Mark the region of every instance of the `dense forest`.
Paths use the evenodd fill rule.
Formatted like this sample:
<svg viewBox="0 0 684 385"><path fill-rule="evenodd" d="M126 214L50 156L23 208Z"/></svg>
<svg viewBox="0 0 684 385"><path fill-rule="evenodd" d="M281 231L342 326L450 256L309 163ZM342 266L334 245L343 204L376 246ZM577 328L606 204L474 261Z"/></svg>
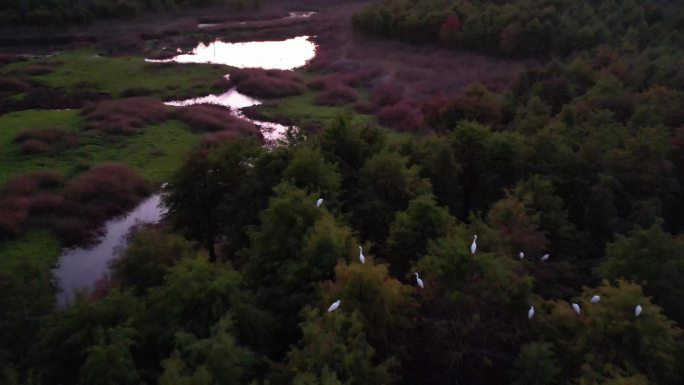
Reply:
<svg viewBox="0 0 684 385"><path fill-rule="evenodd" d="M28 265L0 278L0 384L308 385L477 384L667 385L684 383L684 30L684 6L675 1L463 0L376 0L353 17L355 31L377 39L398 39L533 61L508 90L497 93L476 82L452 95L420 101L419 122L406 127L402 108L387 85L370 89L371 104L397 107L381 124L354 121L354 111L340 109L337 118L315 133L292 128L279 146L264 147L260 136L247 133L199 142L161 191L169 212L163 222L138 229L94 293L57 312L43 273ZM101 220L100 206L117 213L153 190L150 185L129 170L112 164L94 168L68 184L51 174L35 173L9 180L0 192L0 239L12 240L24 232L23 224L54 227L66 245L77 229L61 210L79 210L75 215ZM22 227L11 215L24 203ZM0 9L23 9L25 2L0 5ZM160 6L132 2L131 9ZM99 9L95 0L84 7L67 9Z"/></svg>

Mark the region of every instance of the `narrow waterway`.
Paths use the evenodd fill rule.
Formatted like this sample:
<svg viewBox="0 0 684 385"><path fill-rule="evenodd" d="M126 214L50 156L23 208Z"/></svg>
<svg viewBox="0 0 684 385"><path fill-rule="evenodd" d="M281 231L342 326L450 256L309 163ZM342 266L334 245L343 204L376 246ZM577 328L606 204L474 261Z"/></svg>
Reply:
<svg viewBox="0 0 684 385"><path fill-rule="evenodd" d="M158 193L145 200L125 216L108 221L105 225L105 234L96 246L85 248L76 248L66 250L59 260L59 264L53 271L53 275L57 278L60 290L57 294L58 307L64 307L74 300L76 293L80 291L89 292L100 278L108 272L110 263L117 255L117 249L126 246L126 235L137 225L148 223L155 223L159 221L166 211L161 202L161 197Z"/></svg>
<svg viewBox="0 0 684 385"><path fill-rule="evenodd" d="M155 194L139 204L135 209L120 218L105 223L104 236L96 245L86 248L68 249L60 256L58 266L52 271L60 290L57 294L58 307L63 307L72 302L78 292L89 293L98 280L109 273L110 262L117 257L117 250L126 246L126 239L131 230L138 225L158 222L166 212L159 194ZM191 53L182 53L175 57L160 61L172 61L180 63L217 63L243 68L248 67L257 68L290 70L303 66L315 56L315 46L307 35L281 41L234 43L227 43L217 40L207 45L200 43ZM233 87L220 94L213 94L185 100L167 101L166 105L185 106L196 104L213 104L228 107L233 115L251 121L260 128L267 145L274 145L286 132L288 127L274 122L260 121L247 118L242 111L243 108L261 104L259 100L240 93Z"/></svg>

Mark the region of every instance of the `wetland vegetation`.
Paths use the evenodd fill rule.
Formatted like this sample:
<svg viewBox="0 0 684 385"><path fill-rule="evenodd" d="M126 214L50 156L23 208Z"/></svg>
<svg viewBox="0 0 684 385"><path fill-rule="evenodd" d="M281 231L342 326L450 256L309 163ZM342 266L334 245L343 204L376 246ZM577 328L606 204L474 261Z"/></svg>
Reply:
<svg viewBox="0 0 684 385"><path fill-rule="evenodd" d="M675 1L455 0L374 0L335 4L318 1L54 1L0 1L0 31L17 30L0 36L0 384L320 385L463 384L671 385L684 382L684 299L680 283L684 277L684 6Z"/></svg>

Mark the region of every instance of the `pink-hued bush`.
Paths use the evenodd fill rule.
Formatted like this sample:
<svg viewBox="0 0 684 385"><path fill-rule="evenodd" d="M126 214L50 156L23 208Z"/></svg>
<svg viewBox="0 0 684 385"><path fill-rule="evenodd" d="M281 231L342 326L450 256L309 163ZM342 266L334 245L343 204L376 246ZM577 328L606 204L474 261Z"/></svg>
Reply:
<svg viewBox="0 0 684 385"><path fill-rule="evenodd" d="M30 215L47 213L58 209L61 204L59 197L52 192L62 185L62 177L55 173L39 171L20 175L8 180L0 190L0 239L5 239L17 236L23 232Z"/></svg>
<svg viewBox="0 0 684 385"><path fill-rule="evenodd" d="M82 114L86 116L86 129L93 129L116 135L122 134L127 135L138 133L144 126L152 124L158 124L168 119L170 109L159 100L154 98L146 97L137 97L131 98L103 101L96 103L90 103L85 105L82 110Z"/></svg>
<svg viewBox="0 0 684 385"><path fill-rule="evenodd" d="M63 130L55 128L44 128L42 129L31 129L20 132L15 138L15 142L21 145L21 154L34 154L55 151L68 147L74 146L78 143L78 139L73 135L67 135Z"/></svg>
<svg viewBox="0 0 684 385"><path fill-rule="evenodd" d="M294 74L288 71L274 70L268 70L249 68L234 70L230 76L230 80L240 92L251 96L267 98L274 97L282 97L302 94L306 89L296 77Z"/></svg>
<svg viewBox="0 0 684 385"><path fill-rule="evenodd" d="M0 92L25 92L32 89L32 85L25 81L17 78L7 77L0 77Z"/></svg>
<svg viewBox="0 0 684 385"><path fill-rule="evenodd" d="M241 135L240 133L233 131L219 131L217 132L204 134L201 139L201 145L208 148L217 147L231 140L233 140Z"/></svg>
<svg viewBox="0 0 684 385"><path fill-rule="evenodd" d="M4 197L11 196L18 196L29 195L41 190L55 189L61 187L63 183L63 179L62 176L54 172L48 171L34 171L13 177L7 181L0 191L0 196Z"/></svg>
<svg viewBox="0 0 684 385"><path fill-rule="evenodd" d="M208 131L212 132L227 131L234 132L240 134L249 134L260 135L259 130L255 125L248 121L234 116L228 109L219 106L207 105L192 105L194 106L181 107L176 109L173 114L175 118L184 122L190 126L194 131Z"/></svg>
<svg viewBox="0 0 684 385"><path fill-rule="evenodd" d="M34 154L50 152L52 150L51 146L47 143L42 141L36 140L26 140L21 143L21 153L25 155L29 155Z"/></svg>
<svg viewBox="0 0 684 385"><path fill-rule="evenodd" d="M49 65L35 64L37 65L33 65L23 68L20 72L27 75L32 76L42 75L52 73L54 70L53 66Z"/></svg>
<svg viewBox="0 0 684 385"><path fill-rule="evenodd" d="M355 102L358 97L356 90L354 88L341 84L336 84L328 87L317 96L315 100L315 103L320 105L335 106L343 105Z"/></svg>
<svg viewBox="0 0 684 385"><path fill-rule="evenodd" d="M54 221L55 230L65 244L71 245L87 243L93 240L102 224L110 218L122 214L131 209L143 198L152 192L152 186L139 175L126 165L115 163L104 163L93 168L72 180L65 188L62 195L64 202L60 217Z"/></svg>
<svg viewBox="0 0 684 385"><path fill-rule="evenodd" d="M378 110L375 115L379 122L382 124L400 131L410 131L415 132L420 130L422 125L422 119L419 109L405 101L403 101L392 105L383 107Z"/></svg>
<svg viewBox="0 0 684 385"><path fill-rule="evenodd" d="M0 54L0 65L3 65L12 63L17 62L25 61L27 60L23 57L17 55L9 54Z"/></svg>
<svg viewBox="0 0 684 385"><path fill-rule="evenodd" d="M373 91L371 96L371 100L374 106L378 109L382 107L396 104L403 99L403 90L399 86L389 83L385 83L376 87Z"/></svg>

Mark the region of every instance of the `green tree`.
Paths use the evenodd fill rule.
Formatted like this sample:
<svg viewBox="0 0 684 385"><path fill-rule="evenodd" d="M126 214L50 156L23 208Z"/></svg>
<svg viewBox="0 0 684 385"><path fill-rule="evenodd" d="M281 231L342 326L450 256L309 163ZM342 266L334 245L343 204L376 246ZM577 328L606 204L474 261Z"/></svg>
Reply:
<svg viewBox="0 0 684 385"><path fill-rule="evenodd" d="M192 153L185 163L168 184L165 190L164 200L168 210L168 215L175 227L181 230L191 239L200 241L207 249L211 260L216 260L215 238L221 231L230 241L239 237L245 226L255 221L259 201L255 199L256 183L253 172L255 163L263 150L258 142L250 138L241 138L230 141L217 149L201 148Z"/></svg>
<svg viewBox="0 0 684 385"><path fill-rule="evenodd" d="M232 333L232 325L231 316L228 312L211 329L210 334L207 338L201 339L190 333L180 332L176 334L176 350L172 353L162 378L166 373L169 378L172 371L193 373L188 375L194 380L200 378L211 378L212 383L226 385L243 384L254 378L256 374L254 371L255 357L253 353L247 349L238 345L236 340Z"/></svg>
<svg viewBox="0 0 684 385"><path fill-rule="evenodd" d="M178 235L172 234L156 228L143 228L133 234L126 248L112 264L112 268L116 281L126 288L134 288L139 295L144 293L149 288L162 285L164 281L164 276L170 267L180 259L194 257L197 252L195 245Z"/></svg>
<svg viewBox="0 0 684 385"><path fill-rule="evenodd" d="M379 243L386 239L390 224L395 217L397 211L405 210L408 206L409 201L419 195L430 192L430 184L428 180L419 177L417 166L409 167L407 159L394 152L382 152L369 159L360 171L359 187L355 197L350 221L363 237Z"/></svg>
<svg viewBox="0 0 684 385"><path fill-rule="evenodd" d="M389 236L387 240L387 256L394 272L399 275L406 273L410 263L418 260L426 251L427 245L430 240L446 236L448 232L455 224L455 219L449 214L448 209L437 206L433 195L422 195L410 201L407 210L397 213L395 220L390 225Z"/></svg>
<svg viewBox="0 0 684 385"><path fill-rule="evenodd" d="M673 237L666 233L658 226L654 226L648 229L637 229L626 236L618 235L616 239L606 246L605 258L598 269L600 276L612 280L623 278L644 283L644 292L654 297L655 303L663 307L665 313L678 322L684 322L684 291L681 287L682 271L684 271L684 241Z"/></svg>
<svg viewBox="0 0 684 385"><path fill-rule="evenodd" d="M441 384L444 378L449 378L451 383L466 381L479 384L500 383L507 381L507 374L490 368L508 367L519 349L526 320L525 314L532 287L532 279L520 268L517 260L510 257L479 251L474 257L470 252L470 232L462 228L448 236L430 243L427 254L419 260L416 267L425 282L425 290L421 291L421 301L420 316L414 329L407 338L410 344L411 357L403 365L406 381L433 384Z"/></svg>
<svg viewBox="0 0 684 385"><path fill-rule="evenodd" d="M488 213L487 218L487 222L497 233L496 242L502 246L500 251L504 252L508 255L516 255L521 251L525 252L530 256L538 255L548 247L548 241L544 232L539 229L539 215L527 208L523 202L516 198L509 195L493 204Z"/></svg>
<svg viewBox="0 0 684 385"><path fill-rule="evenodd" d="M582 312L579 317L567 302L558 300L538 304L538 310L533 321L535 327L534 334L540 336L553 344L563 371L561 378L571 379L581 377L600 383L618 375L637 376L642 375L652 382L658 384L676 383L679 379L679 370L678 361L681 356L681 330L663 314L662 310L645 297L639 285L619 279L614 287L606 281L599 288L585 288L582 294L572 301L581 305ZM643 313L637 318L634 313L636 304L643 306ZM600 295L600 302L595 304L590 302L592 295Z"/></svg>
<svg viewBox="0 0 684 385"><path fill-rule="evenodd" d="M80 370L80 385L138 385L140 382L140 378L132 358L131 348L134 344L133 335L133 330L129 328L111 328L106 330L99 330L98 342L87 350L87 356L85 361Z"/></svg>
<svg viewBox="0 0 684 385"><path fill-rule="evenodd" d="M544 385L557 384L561 371L552 345L548 343L542 343L532 342L522 346L514 364L514 368L516 380L515 384L526 385Z"/></svg>
<svg viewBox="0 0 684 385"><path fill-rule="evenodd" d="M356 311L341 309L332 313L321 313L316 309L306 309L305 320L301 325L303 336L299 344L288 353L287 360L287 369L292 379L292 384L299 385L362 385L391 384L395 382L392 372L397 363L394 359L383 359L377 356L376 352L366 339L366 333L361 315Z"/></svg>
<svg viewBox="0 0 684 385"><path fill-rule="evenodd" d="M88 349L99 344L98 353L93 359L111 351L120 354L119 358L124 362L128 359L126 354L120 348L128 345L131 335L128 328L132 327L135 318L144 311L144 303L130 293L113 290L107 297L96 302L80 300L60 312L49 315L43 320L38 336L39 342L35 350L37 357L38 366L42 372L45 383L70 383L74 384L79 382L79 370L85 363L89 355ZM108 331L109 335L102 331Z"/></svg>
<svg viewBox="0 0 684 385"><path fill-rule="evenodd" d="M338 260L349 260L357 251L357 244L349 229L337 223L324 206L316 208L316 196L309 195L287 183L276 188L275 195L270 201L268 208L260 214L261 226L250 233L251 247L245 252L249 255L246 270L247 283L255 290L258 303L278 320L280 341L274 348L283 349L296 340L297 334L298 315L302 307L313 300L318 282L330 278L334 267Z"/></svg>
<svg viewBox="0 0 684 385"><path fill-rule="evenodd" d="M147 306L145 312L135 319L135 323L141 332L141 341L138 353L142 367L153 368L163 359L167 358L175 346L175 335L180 332L189 333L200 339L207 338L212 327L229 311L235 315L235 334L241 343L256 349L265 349L273 336L275 324L266 313L256 308L252 294L243 289L242 276L229 265L221 264L213 264L203 258L191 258L182 260L170 269L166 276L164 285L150 289L145 301Z"/></svg>
<svg viewBox="0 0 684 385"><path fill-rule="evenodd" d="M296 187L306 191L311 194L317 194L324 198L327 204L334 204L337 200L340 190L341 177L337 171L335 166L327 162L318 149L307 146L301 146L295 152L294 157L284 172L283 176L284 180Z"/></svg>
<svg viewBox="0 0 684 385"><path fill-rule="evenodd" d="M340 299L346 312L357 311L362 323L367 338L381 359L403 355L404 337L411 329L412 325L411 317L415 309L414 302L410 295L411 288L390 276L388 266L383 264L376 265L368 261L364 264L355 262L349 263L339 263L335 268L335 277L333 281L325 282L322 288L322 299L321 304L327 307L331 303Z"/></svg>

